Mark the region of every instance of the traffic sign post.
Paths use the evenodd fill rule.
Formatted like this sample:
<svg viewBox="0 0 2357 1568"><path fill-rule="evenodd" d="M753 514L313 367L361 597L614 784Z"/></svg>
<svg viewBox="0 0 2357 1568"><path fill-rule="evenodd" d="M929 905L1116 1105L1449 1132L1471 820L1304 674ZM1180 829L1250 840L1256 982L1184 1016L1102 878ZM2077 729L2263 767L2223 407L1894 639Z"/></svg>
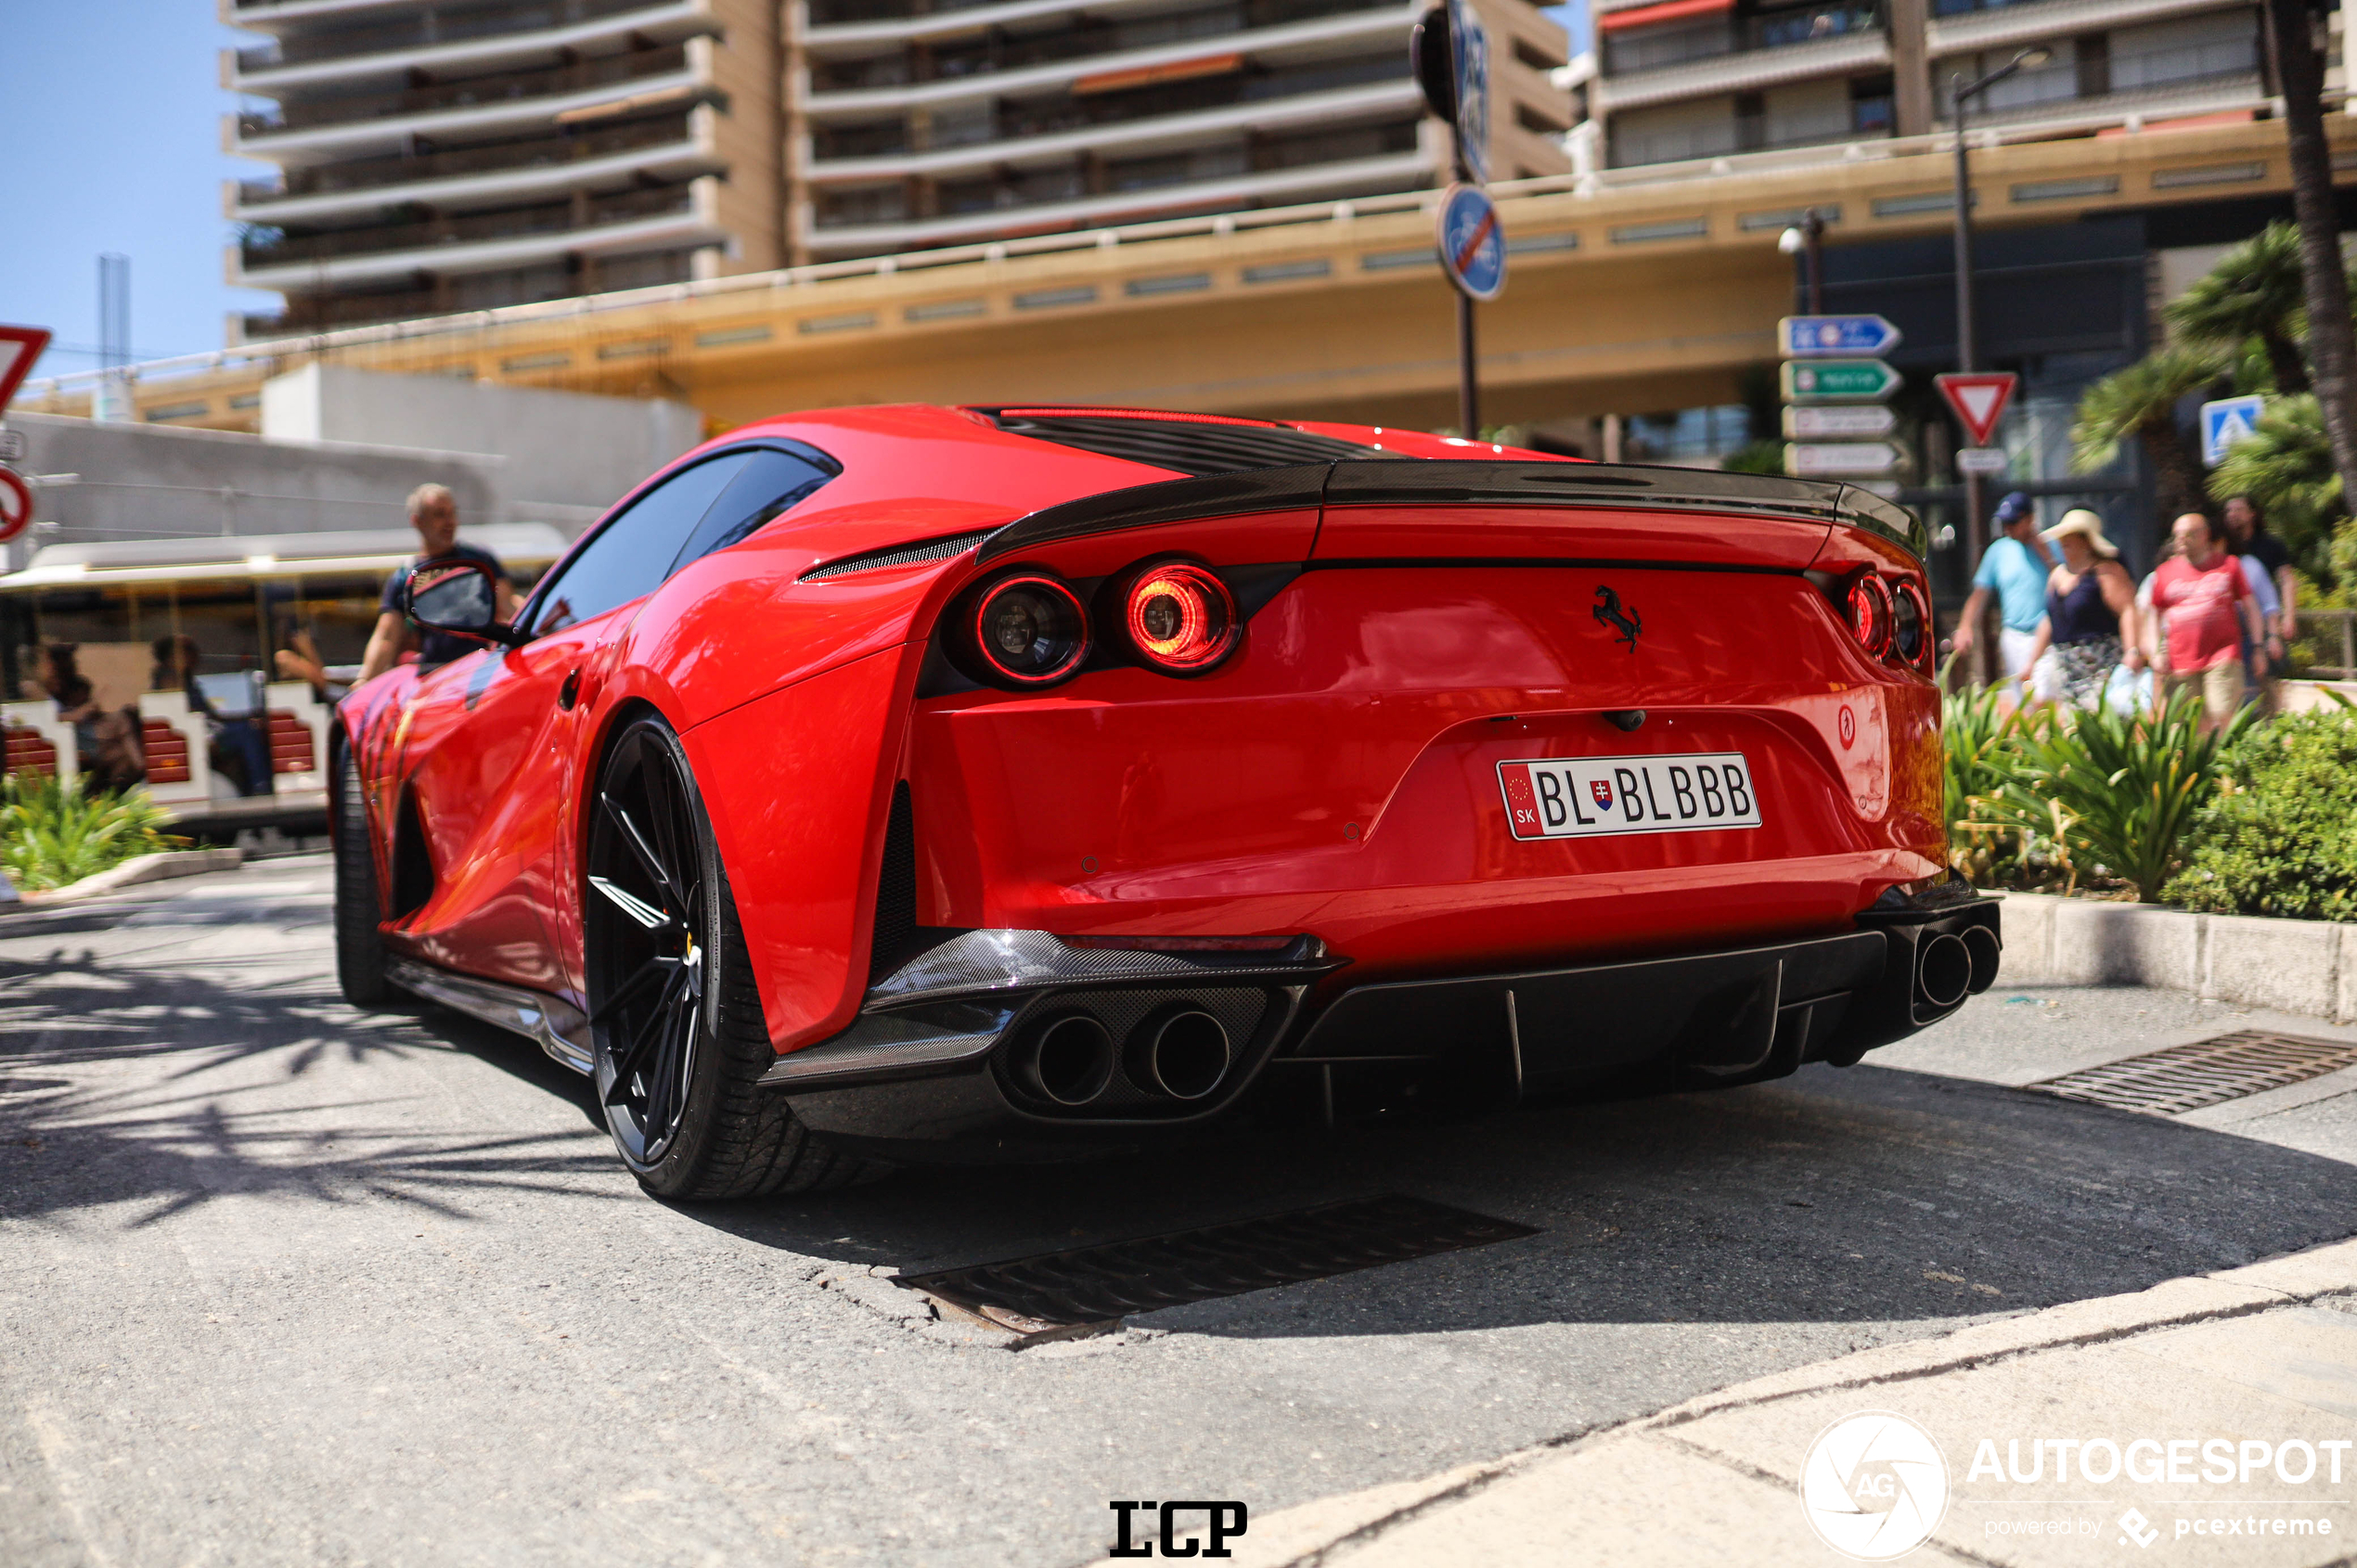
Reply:
<svg viewBox="0 0 2357 1568"><path fill-rule="evenodd" d="M2203 403L2200 411L2204 465L2212 469L2219 465L2231 446L2254 435L2264 408L2264 397L2250 395Z"/></svg>
<svg viewBox="0 0 2357 1568"><path fill-rule="evenodd" d="M1489 74L1488 33L1467 0L1446 0L1425 13L1410 32L1410 69L1432 113L1450 125L1458 180L1444 194L1436 217L1438 248L1445 271L1456 291L1460 361L1460 426L1463 439L1478 439L1478 392L1473 303L1495 299L1503 286L1506 245L1497 212L1483 188L1488 167Z"/></svg>
<svg viewBox="0 0 2357 1568"><path fill-rule="evenodd" d="M1788 403L1873 402L1887 399L1904 381L1887 363L1873 359L1852 360L1830 359L1784 363L1781 374L1782 392Z"/></svg>
<svg viewBox="0 0 2357 1568"><path fill-rule="evenodd" d="M1787 316L1779 321L1780 352L1787 358L1835 356L1878 357L1896 348L1902 339L1899 328L1879 315Z"/></svg>

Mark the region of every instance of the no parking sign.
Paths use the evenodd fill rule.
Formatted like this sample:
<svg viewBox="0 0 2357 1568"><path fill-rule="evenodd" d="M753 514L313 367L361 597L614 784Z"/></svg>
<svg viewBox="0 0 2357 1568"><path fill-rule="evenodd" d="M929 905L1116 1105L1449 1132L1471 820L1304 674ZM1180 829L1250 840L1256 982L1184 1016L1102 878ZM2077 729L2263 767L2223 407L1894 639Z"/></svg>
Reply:
<svg viewBox="0 0 2357 1568"><path fill-rule="evenodd" d="M1496 209L1487 193L1474 186L1455 185L1447 191L1438 210L1437 236L1441 263L1451 282L1469 298L1485 302L1496 299L1505 281L1506 249Z"/></svg>

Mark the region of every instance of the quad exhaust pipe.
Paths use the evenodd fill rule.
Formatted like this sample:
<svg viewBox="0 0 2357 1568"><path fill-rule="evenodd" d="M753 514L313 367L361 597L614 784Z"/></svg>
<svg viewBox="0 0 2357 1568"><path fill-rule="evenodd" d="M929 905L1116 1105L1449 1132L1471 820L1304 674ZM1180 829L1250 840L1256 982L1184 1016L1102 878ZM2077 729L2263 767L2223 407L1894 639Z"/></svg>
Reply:
<svg viewBox="0 0 2357 1568"><path fill-rule="evenodd" d="M1115 1059L1114 1040L1102 1023L1086 1013L1071 1013L1033 1031L1013 1057L1012 1067L1024 1087L1043 1099L1061 1106L1078 1107L1097 1098L1111 1083Z"/></svg>

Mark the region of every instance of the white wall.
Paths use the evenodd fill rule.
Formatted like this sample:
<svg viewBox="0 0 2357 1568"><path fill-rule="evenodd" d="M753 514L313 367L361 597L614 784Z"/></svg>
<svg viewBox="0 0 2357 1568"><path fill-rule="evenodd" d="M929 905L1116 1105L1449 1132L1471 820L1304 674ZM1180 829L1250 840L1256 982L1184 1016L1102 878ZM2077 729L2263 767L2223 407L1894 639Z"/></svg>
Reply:
<svg viewBox="0 0 2357 1568"><path fill-rule="evenodd" d="M702 417L686 404L485 384L443 377L400 375L314 364L264 383L261 413L263 434L272 439L349 442L493 454L504 458L501 476L509 520L549 521L575 533L645 476L702 440Z"/></svg>

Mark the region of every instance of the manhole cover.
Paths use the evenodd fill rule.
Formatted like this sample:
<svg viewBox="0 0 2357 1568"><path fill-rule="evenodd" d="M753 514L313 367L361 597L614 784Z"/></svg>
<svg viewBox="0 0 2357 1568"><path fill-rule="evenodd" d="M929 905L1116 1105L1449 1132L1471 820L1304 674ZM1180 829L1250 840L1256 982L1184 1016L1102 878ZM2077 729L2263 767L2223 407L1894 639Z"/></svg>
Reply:
<svg viewBox="0 0 2357 1568"><path fill-rule="evenodd" d="M2248 1030L2175 1047L2076 1072L2028 1086L2064 1098L2151 1114L2179 1114L2315 1077L2357 1064L2357 1043Z"/></svg>
<svg viewBox="0 0 2357 1568"><path fill-rule="evenodd" d="M1536 1228L1407 1196L1386 1195L1166 1235L901 1278L896 1281L1022 1332L1112 1320L1135 1313L1231 1295L1533 1235Z"/></svg>

